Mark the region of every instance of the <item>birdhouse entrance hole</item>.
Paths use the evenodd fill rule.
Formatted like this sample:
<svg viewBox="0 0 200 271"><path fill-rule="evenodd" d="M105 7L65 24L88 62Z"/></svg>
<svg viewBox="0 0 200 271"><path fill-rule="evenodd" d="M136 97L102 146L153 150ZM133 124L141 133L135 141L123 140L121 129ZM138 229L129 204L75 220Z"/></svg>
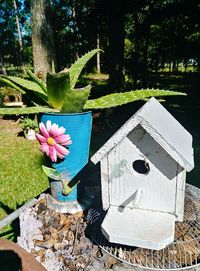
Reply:
<svg viewBox="0 0 200 271"><path fill-rule="evenodd" d="M150 170L149 164L145 161L143 160L135 160L132 165L133 168L137 173L142 174L148 174Z"/></svg>

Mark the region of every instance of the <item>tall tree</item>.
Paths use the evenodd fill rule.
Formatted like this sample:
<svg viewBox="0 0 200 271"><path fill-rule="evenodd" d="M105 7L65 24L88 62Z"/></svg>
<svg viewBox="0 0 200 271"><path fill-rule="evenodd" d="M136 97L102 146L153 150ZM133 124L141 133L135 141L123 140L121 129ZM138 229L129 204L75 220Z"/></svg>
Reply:
<svg viewBox="0 0 200 271"><path fill-rule="evenodd" d="M32 25L32 37L33 53L33 57L34 69L35 73L39 75L40 78L45 79L46 72L51 72L52 68L55 64L55 51L54 44L53 31L51 23L51 4L50 0L32 0L31 3Z"/></svg>
<svg viewBox="0 0 200 271"><path fill-rule="evenodd" d="M13 1L8 1L2 0L4 1L0 1L0 53L1 63L6 62L5 64L10 63L21 66L20 65L20 55L19 44L18 40L15 16L16 15L13 3ZM23 15L23 12L20 13L20 20Z"/></svg>
<svg viewBox="0 0 200 271"><path fill-rule="evenodd" d="M24 67L23 56L23 46L22 37L20 25L19 20L18 13L18 9L17 4L15 0L13 0L13 1L15 12L16 23L18 35L19 45L20 57L20 61L22 68L23 66L24 71L25 71Z"/></svg>

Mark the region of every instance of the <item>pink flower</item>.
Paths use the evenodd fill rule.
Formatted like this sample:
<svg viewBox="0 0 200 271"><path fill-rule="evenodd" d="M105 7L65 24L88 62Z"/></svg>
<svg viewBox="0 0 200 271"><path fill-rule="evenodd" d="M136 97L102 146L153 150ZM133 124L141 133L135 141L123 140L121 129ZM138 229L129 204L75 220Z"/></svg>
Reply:
<svg viewBox="0 0 200 271"><path fill-rule="evenodd" d="M46 127L42 121L39 125L40 132L41 134L36 133L36 137L40 143L40 150L48 156L53 162L57 162L57 157L61 159L62 159L67 155L69 154L69 150L65 147L73 143L72 142L70 137L68 134L64 134L66 129L64 127L60 127L56 124L55 123L51 124L51 121L47 120Z"/></svg>

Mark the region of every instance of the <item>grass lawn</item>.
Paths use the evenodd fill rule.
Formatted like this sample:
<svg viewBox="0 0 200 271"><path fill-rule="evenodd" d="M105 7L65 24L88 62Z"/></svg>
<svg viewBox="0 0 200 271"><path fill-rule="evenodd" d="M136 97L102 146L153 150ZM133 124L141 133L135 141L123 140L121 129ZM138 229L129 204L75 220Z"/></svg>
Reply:
<svg viewBox="0 0 200 271"><path fill-rule="evenodd" d="M37 141L28 141L22 136L18 136L21 130L18 124L14 121L7 121L0 119L0 219L1 219L27 201L40 194L48 188L48 180L41 168L42 163L43 165L43 156L39 150ZM10 237L12 238L13 228L15 225L10 225L0 230L0 236L7 236L11 233Z"/></svg>

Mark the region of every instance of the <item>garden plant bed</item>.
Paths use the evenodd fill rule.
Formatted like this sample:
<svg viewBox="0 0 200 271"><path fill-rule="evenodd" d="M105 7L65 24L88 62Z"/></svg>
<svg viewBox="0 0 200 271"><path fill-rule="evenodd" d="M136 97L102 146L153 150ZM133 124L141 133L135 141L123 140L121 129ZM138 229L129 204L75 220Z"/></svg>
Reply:
<svg viewBox="0 0 200 271"><path fill-rule="evenodd" d="M81 270L122 270L121 267L128 269L122 263L102 250L102 249L92 242L86 235L88 224L86 220L87 218L82 211L72 215L58 213L53 210L48 209L46 205L46 197L43 197L35 207L27 208L25 212L20 215L20 224L21 234L18 238L18 244L36 257L36 259L44 265L48 271L55 271L68 270L72 271Z"/></svg>
<svg viewBox="0 0 200 271"><path fill-rule="evenodd" d="M77 270L140 270L146 269L161 270L182 270L182 268L189 269L193 266L195 266L193 270L199 270L200 250L200 242L199 237L200 225L199 227L200 216L199 189L193 187L187 184L186 191L184 223L176 222L176 231L175 242L170 245L165 249L158 251L140 248L126 247L109 243L102 235L99 226L101 222L102 213L93 209L89 210L87 214L80 212L72 215L57 213L53 210L48 209L46 205L46 196L43 196L37 205L31 208L27 208L25 212L20 215L20 224L21 234L18 238L18 244L35 256L37 260L43 264L48 271Z"/></svg>

